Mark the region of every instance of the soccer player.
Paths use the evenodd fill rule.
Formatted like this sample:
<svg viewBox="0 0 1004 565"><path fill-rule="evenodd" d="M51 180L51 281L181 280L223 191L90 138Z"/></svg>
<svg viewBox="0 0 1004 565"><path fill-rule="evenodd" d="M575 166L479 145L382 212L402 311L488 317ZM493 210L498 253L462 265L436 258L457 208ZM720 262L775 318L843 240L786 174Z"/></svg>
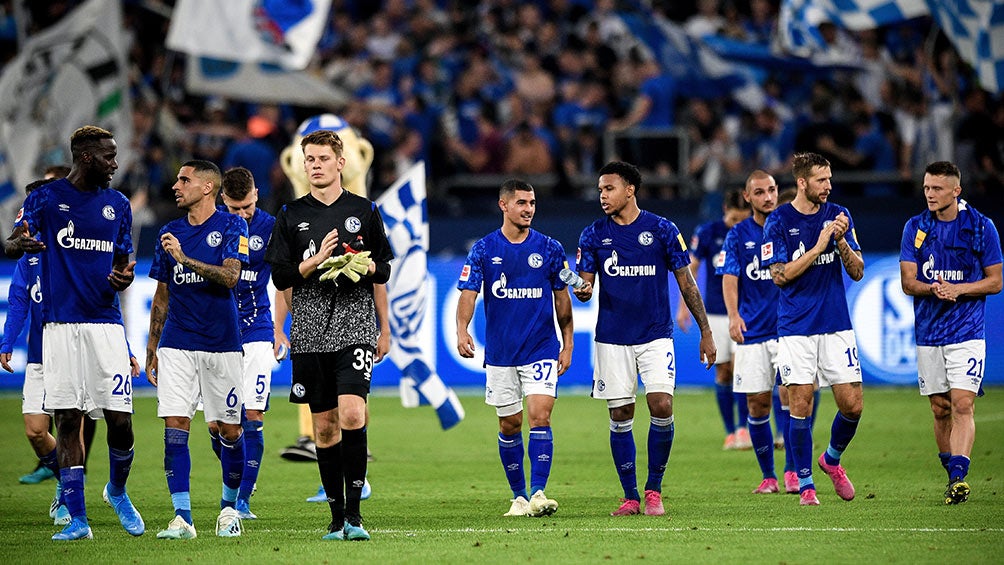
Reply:
<svg viewBox="0 0 1004 565"><path fill-rule="evenodd" d="M310 405L315 433L317 461L322 484L327 494L332 520L324 540L369 540L370 534L363 528L359 505L367 467L366 405L378 335L373 285L388 282L392 255L377 205L342 188L340 174L345 164L341 139L331 130L319 130L306 135L301 142L310 193L283 207L277 215L275 227L266 253L275 286L280 292L292 287L291 322L292 373L291 402Z"/></svg>
<svg viewBox="0 0 1004 565"><path fill-rule="evenodd" d="M14 344L28 321L27 354L22 399L22 410L26 436L39 459L40 469L46 470L49 476L58 476L59 472L55 439L50 432L51 413L43 408L44 391L44 378L42 368L42 322L41 254L22 256L15 265L8 293L8 313L3 325L3 337L0 343L0 367L11 373L15 372L10 365ZM70 522L70 515L62 499L61 485L57 479L56 493L49 511L55 525L64 525ZM26 194L51 181L43 179L28 184L25 188Z"/></svg>
<svg viewBox="0 0 1004 565"><path fill-rule="evenodd" d="M971 488L966 481L975 434L974 399L980 395L986 357L985 328L985 298L1002 290L1002 256L1000 238L994 223L961 199L961 172L952 162L940 161L927 165L923 181L927 210L907 221L902 237L900 259L901 282L904 293L914 297L915 329L920 394L928 397L934 418L934 433L941 463L949 475L944 504L957 504L967 501Z"/></svg>
<svg viewBox="0 0 1004 565"><path fill-rule="evenodd" d="M565 252L557 241L530 228L536 206L534 188L525 181L510 178L500 186L498 205L503 215L502 227L477 241L468 255L458 283L461 294L457 309L457 348L461 357L474 358L474 341L468 330L474 312L477 295L483 288L487 331L485 354L486 378L486 403L495 407L499 422L498 446L503 468L513 494L511 506L505 516L548 516L557 511L558 503L544 494L552 463L553 443L550 419L557 392L557 380L570 366L573 344L573 328L570 296L558 274L567 266ZM522 438L523 404L525 395L530 427L527 450L530 462L530 493L528 497L523 466L524 451ZM555 315L561 332L560 348L554 325Z"/></svg>
<svg viewBox="0 0 1004 565"><path fill-rule="evenodd" d="M235 290L243 350L244 412L242 423L245 451L245 464L236 507L241 519L257 519L249 507L249 500L259 474L263 451L263 417L269 403L271 376L277 353L274 348L274 336L284 330L274 327L268 290L271 268L264 260L265 251L275 223L274 217L264 210L257 208L258 192L251 173L247 168L239 167L225 171L222 181L222 198L226 210L243 218L248 223L248 263L242 271ZM214 450L218 452L218 435L214 440Z"/></svg>
<svg viewBox="0 0 1004 565"><path fill-rule="evenodd" d="M221 183L221 172L213 162L195 159L182 164L173 187L177 206L187 214L161 228L149 276L158 282L151 307L146 363L147 379L157 388L158 416L165 421L165 446L164 467L176 517L156 536L160 539L189 539L197 537L191 510L190 488L191 458L188 444L192 419L201 400L211 435L219 438L223 484L220 511L216 523L216 535L231 538L242 535L242 522L235 507L245 465L244 440L241 423L242 400L244 393L241 335L233 289L237 286L243 264L248 262L248 223L241 218L217 209L215 202Z"/></svg>
<svg viewBox="0 0 1004 565"><path fill-rule="evenodd" d="M84 446L80 436L84 415L106 419L111 475L102 495L115 510L123 527L132 535L140 535L146 530L143 520L131 502L125 488L134 456L132 422L132 391L130 359L117 295L134 281L135 261L130 262L132 215L128 199L108 185L117 168L117 146L111 132L95 126L83 126L71 134L70 145L73 164L69 175L40 187L28 195L11 236L5 242L5 255L17 259L24 253L45 253L40 280L43 289L60 288L60 299L50 302L44 312L42 352L46 409L54 409L60 481L71 521L52 538L61 541L93 538L86 512L83 478Z"/></svg>
<svg viewBox="0 0 1004 565"><path fill-rule="evenodd" d="M716 350L699 289L688 267L690 260L686 244L677 227L671 221L639 208L636 197L643 181L636 166L623 162L611 162L600 168L598 183L600 205L606 216L585 228L580 236L577 269L586 283L573 292L582 303L592 298L594 281L599 277L599 309L595 334L595 360L592 397L606 400L610 417L610 442L613 459L624 493L622 504L612 515L621 516L641 513L635 467L636 452L632 430L639 373L644 384L650 416L648 443L648 476L645 486L645 514L660 515L665 513L661 495L662 481L674 438L673 407L676 367L672 337L673 321L670 309L668 275L672 271L684 299L701 332L700 354L709 369L715 362Z"/></svg>
<svg viewBox="0 0 1004 565"><path fill-rule="evenodd" d="M812 415L814 387L817 377L821 386L831 386L838 410L832 424L829 445L818 461L819 466L831 479L838 495L846 501L854 498L854 488L840 463L841 456L855 434L862 410L862 380L854 332L851 325L843 280L843 270L856 282L863 278L864 266L849 210L828 201L832 175L829 161L817 154L805 152L793 155L793 171L798 193L792 202L778 208L768 216L760 249L761 268L769 268L773 282L781 288L778 309L778 364L782 381L788 390L790 409L790 440L785 447L792 450L799 481L800 505L819 505L812 476Z"/></svg>
<svg viewBox="0 0 1004 565"><path fill-rule="evenodd" d="M762 482L753 492L757 494L779 493L779 487L774 468L773 440L769 418L776 377L778 287L773 283L768 269L760 267L760 243L763 238L763 227L769 214L775 209L778 195L776 182L772 176L760 169L749 174L742 195L743 199L751 205L753 216L736 224L727 234L722 250L721 266L716 270L722 276L723 296L728 314L728 329L730 337L737 344L734 359L733 389L746 397L749 412L748 425L752 446L762 473ZM786 492L798 492L798 480L795 471L786 469L784 475Z"/></svg>
<svg viewBox="0 0 1004 565"><path fill-rule="evenodd" d="M745 395L733 392L733 352L735 344L730 336L730 323L722 293L722 276L715 271L721 266L721 251L727 233L733 226L749 217L750 212L739 190L729 190L723 198L723 218L699 225L691 239L690 248L691 260L690 267L692 275L696 278L701 266L705 271L705 286L702 293L709 323L714 336L717 353L715 368L716 399L726 433L723 450L751 449L750 433L746 426L748 414ZM681 331L688 332L692 318L688 311L679 306L676 318Z"/></svg>

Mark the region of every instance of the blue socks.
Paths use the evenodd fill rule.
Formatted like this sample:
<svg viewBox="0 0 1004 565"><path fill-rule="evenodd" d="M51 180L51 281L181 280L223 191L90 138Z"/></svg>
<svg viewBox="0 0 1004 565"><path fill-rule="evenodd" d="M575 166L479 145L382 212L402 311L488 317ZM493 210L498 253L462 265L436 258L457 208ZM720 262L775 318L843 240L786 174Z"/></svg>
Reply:
<svg viewBox="0 0 1004 565"><path fill-rule="evenodd" d="M747 421L751 440L756 457L764 478L776 478L774 467L773 440L770 423L769 414L761 419L756 419L749 417Z"/></svg>
<svg viewBox="0 0 1004 565"><path fill-rule="evenodd" d="M84 496L84 474L83 465L60 469L60 480L62 487L64 501L72 518L77 519L82 519L86 523L87 519Z"/></svg>
<svg viewBox="0 0 1004 565"><path fill-rule="evenodd" d="M499 455L509 484L515 498L522 497L527 498L526 483L523 468L524 449L521 434L506 435L499 432L498 437Z"/></svg>
<svg viewBox="0 0 1004 565"><path fill-rule="evenodd" d="M636 448L632 432L633 426L633 419L624 421L610 421L610 445L614 462L624 493L624 499L640 501L640 496L638 491L635 465L636 457Z"/></svg>
<svg viewBox="0 0 1004 565"><path fill-rule="evenodd" d="M40 460L42 465L52 471L55 476L60 476L60 469L58 465L57 453L55 447L51 452L41 457Z"/></svg>
<svg viewBox="0 0 1004 565"><path fill-rule="evenodd" d="M242 423L245 452L245 463L240 488L239 499L247 503L258 477L263 453L263 422L249 420Z"/></svg>
<svg viewBox="0 0 1004 565"><path fill-rule="evenodd" d="M109 447L110 473L110 478L107 488L110 495L115 496L119 496L124 493L126 484L134 457L134 450L121 450Z"/></svg>
<svg viewBox="0 0 1004 565"><path fill-rule="evenodd" d="M831 428L831 433L829 445L824 454L824 459L827 465L838 465L842 454L851 440L855 435L859 420L851 420L838 411L835 416Z"/></svg>
<svg viewBox="0 0 1004 565"><path fill-rule="evenodd" d="M651 417L647 444L648 458L648 476L644 490L662 491L662 482L671 451L675 432L673 417L664 418Z"/></svg>
<svg viewBox="0 0 1004 565"><path fill-rule="evenodd" d="M221 508L234 506L240 489L245 461L244 437L242 433L236 440L230 441L221 436L220 440L221 446L221 462L223 481L221 504Z"/></svg>
<svg viewBox="0 0 1004 565"><path fill-rule="evenodd" d="M940 462L942 466L948 474L950 479L950 467L949 465L951 457L951 452L939 452L938 455Z"/></svg>
<svg viewBox="0 0 1004 565"><path fill-rule="evenodd" d="M791 439L790 448L792 452L795 469L798 474L800 486L800 492L810 488L815 489L812 477L812 424L809 419L790 416Z"/></svg>
<svg viewBox="0 0 1004 565"><path fill-rule="evenodd" d="M970 464L970 458L962 455L952 455L950 458L948 468L950 482L961 481L965 479L968 473Z"/></svg>
<svg viewBox="0 0 1004 565"><path fill-rule="evenodd" d="M553 443L552 428L548 426L530 428L527 450L531 468L530 493L532 494L545 489L551 469L553 454Z"/></svg>
<svg viewBox="0 0 1004 565"><path fill-rule="evenodd" d="M730 434L734 433L736 428L734 404L735 400L731 384L715 384L717 405L725 428L726 434Z"/></svg>
<svg viewBox="0 0 1004 565"><path fill-rule="evenodd" d="M172 428L165 428L165 449L164 468L176 515L182 516L188 523L192 524L190 492L191 457L188 446L189 432L184 430Z"/></svg>

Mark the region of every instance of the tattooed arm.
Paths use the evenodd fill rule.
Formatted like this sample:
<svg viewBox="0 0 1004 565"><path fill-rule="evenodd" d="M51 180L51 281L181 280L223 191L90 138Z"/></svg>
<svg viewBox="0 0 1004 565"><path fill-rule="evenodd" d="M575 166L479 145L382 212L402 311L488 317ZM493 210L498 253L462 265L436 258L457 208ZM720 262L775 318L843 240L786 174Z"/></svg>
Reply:
<svg viewBox="0 0 1004 565"><path fill-rule="evenodd" d="M714 364L717 353L702 297L697 284L689 267L685 266L674 271L674 275L677 281L683 299L694 318L701 333L700 344L699 348L702 362L709 368Z"/></svg>
<svg viewBox="0 0 1004 565"><path fill-rule="evenodd" d="M166 319L169 297L169 290L167 284L163 282L159 282L152 301L150 313L150 321L146 355L146 372L148 381L156 387L158 366L157 349Z"/></svg>
<svg viewBox="0 0 1004 565"><path fill-rule="evenodd" d="M864 265L863 258L860 252L853 250L844 238L837 239L837 249L845 270L853 281L860 281L863 277Z"/></svg>
<svg viewBox="0 0 1004 565"><path fill-rule="evenodd" d="M769 268L774 283L778 286L784 286L801 276L828 247L833 238L836 227L835 221L821 230L815 245L801 256L786 263L772 263Z"/></svg>

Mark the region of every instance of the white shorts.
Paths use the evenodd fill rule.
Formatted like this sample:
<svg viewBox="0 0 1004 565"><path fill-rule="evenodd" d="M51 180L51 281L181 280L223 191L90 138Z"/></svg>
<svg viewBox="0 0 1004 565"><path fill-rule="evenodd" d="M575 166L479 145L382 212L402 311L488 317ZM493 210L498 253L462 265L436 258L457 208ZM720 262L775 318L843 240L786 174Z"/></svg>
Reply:
<svg viewBox="0 0 1004 565"><path fill-rule="evenodd" d="M243 391L244 407L249 410L265 411L268 405L272 372L273 368L277 363L274 356L272 342L250 342L243 345L243 379L244 387Z"/></svg>
<svg viewBox="0 0 1004 565"><path fill-rule="evenodd" d="M727 315L720 315L708 314L707 317L717 351L715 365L727 363L731 361L737 345L730 337L729 328L729 321Z"/></svg>
<svg viewBox="0 0 1004 565"><path fill-rule="evenodd" d="M45 405L46 410L75 409L88 413L93 419L103 417L102 409L133 414L131 370L123 325L108 323L97 324L87 323L48 323L43 328L43 354Z"/></svg>
<svg viewBox="0 0 1004 565"><path fill-rule="evenodd" d="M824 387L839 384L862 382L862 375L856 347L854 330L846 330L833 333L804 336L781 336L778 340L778 354L777 361L783 385L813 384L818 380L819 386Z"/></svg>
<svg viewBox="0 0 1004 565"><path fill-rule="evenodd" d="M634 345L619 345L596 342L594 350L595 354L593 384L591 397L609 400L630 398L635 399L639 375L647 393L663 393L674 394L676 366L673 340L669 338L662 338L644 344Z"/></svg>
<svg viewBox="0 0 1004 565"><path fill-rule="evenodd" d="M240 424L243 392L242 352L209 352L184 350L169 348L158 348L158 385L157 389L158 405L158 417L193 417L201 400L206 422L218 421L228 424Z"/></svg>
<svg viewBox="0 0 1004 565"><path fill-rule="evenodd" d="M557 359L546 359L520 366L486 366L486 382L485 403L496 407L509 406L522 402L523 395L543 395L556 397L557 372L558 364Z"/></svg>
<svg viewBox="0 0 1004 565"><path fill-rule="evenodd" d="M920 392L924 396L941 393L947 393L951 389L960 389L978 393L983 378L986 359L985 340L972 340L954 344L939 346L917 346L918 380Z"/></svg>
<svg viewBox="0 0 1004 565"><path fill-rule="evenodd" d="M43 365L36 363L28 363L25 368L25 376L22 395L22 414L43 414L50 415L53 413L44 409L45 391L44 382Z"/></svg>
<svg viewBox="0 0 1004 565"><path fill-rule="evenodd" d="M754 344L738 344L735 353L735 361L733 369L733 391L737 393L758 393L772 391L776 380L778 341L774 339Z"/></svg>

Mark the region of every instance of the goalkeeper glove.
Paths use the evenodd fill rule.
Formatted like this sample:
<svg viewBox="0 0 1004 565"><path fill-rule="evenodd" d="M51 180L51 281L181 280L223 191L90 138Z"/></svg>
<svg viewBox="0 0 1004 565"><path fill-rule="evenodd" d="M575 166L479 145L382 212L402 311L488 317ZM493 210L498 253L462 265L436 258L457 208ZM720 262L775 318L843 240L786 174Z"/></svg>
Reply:
<svg viewBox="0 0 1004 565"><path fill-rule="evenodd" d="M330 257L321 263L317 268L319 270L327 270L320 277L321 281L333 280L341 271L341 270L351 259L351 255L338 255L340 256Z"/></svg>
<svg viewBox="0 0 1004 565"><path fill-rule="evenodd" d="M350 260L342 269L342 273L353 282L359 282L362 275L368 274L369 266L374 262L370 258L370 251L362 251L352 255Z"/></svg>

